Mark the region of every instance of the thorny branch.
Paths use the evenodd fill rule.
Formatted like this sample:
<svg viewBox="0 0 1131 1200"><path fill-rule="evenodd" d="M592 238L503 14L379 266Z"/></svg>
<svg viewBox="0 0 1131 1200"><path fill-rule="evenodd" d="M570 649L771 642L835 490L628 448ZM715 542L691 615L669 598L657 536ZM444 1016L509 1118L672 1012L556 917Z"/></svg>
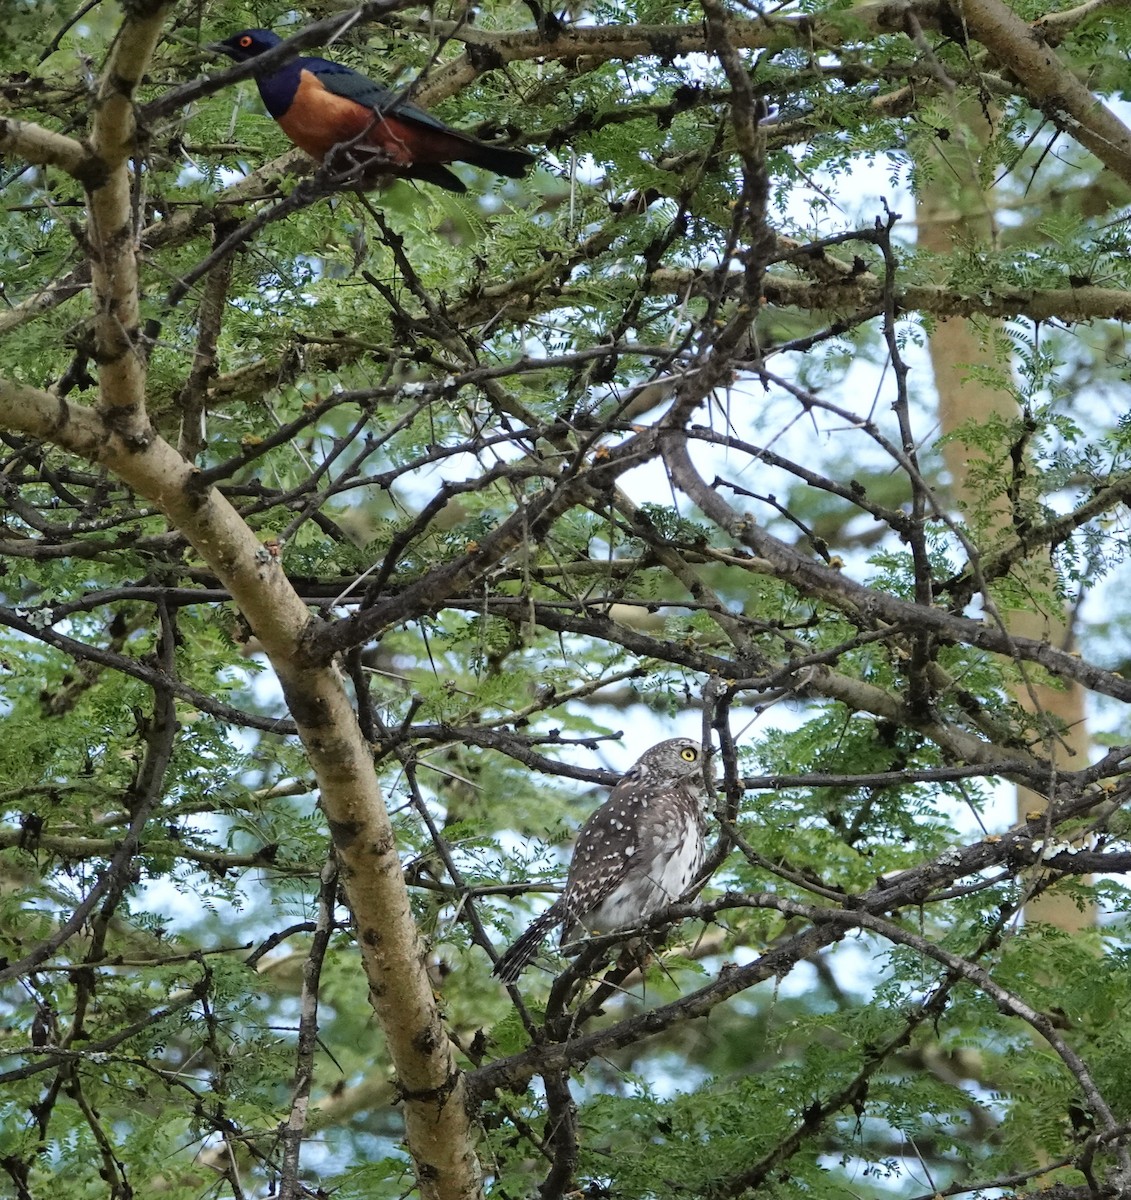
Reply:
<svg viewBox="0 0 1131 1200"><path fill-rule="evenodd" d="M855 929L930 958L945 972L931 993L842 1089L825 1098L750 1170L720 1184L722 1195L759 1185L820 1124L862 1097L871 1076L964 981L1029 1026L1056 1052L1098 1119L1099 1131L1070 1160L1102 1187L1091 1159L1110 1148L1128 1173L1125 1134L1091 1068L1049 1016L994 979L995 929L961 955L914 931L912 915L1036 869L1039 885L1090 871L1127 873L1131 859L1108 826L1122 798L1130 750L1113 748L1099 762L1067 772L1043 758L1038 720L986 709L960 673L984 662L976 651L1033 666L1122 702L1131 688L1119 672L1034 639L1015 638L967 608L978 597L993 615L991 586L1117 517L1131 494L1125 469L1078 481L1068 504L978 548L941 508L917 437L899 326L908 312L1122 321L1127 292L1085 282L1081 287L950 286L907 278L893 219L802 243L774 235L766 154L809 136L810 112L764 127L766 85L746 51L802 47L833 80L854 64L826 62L864 27L902 38L927 64L857 74L880 89L862 105L872 117L903 113L910 89L983 88L983 95L1024 95L1122 178L1130 178L1128 132L1044 43L1105 4L1097 0L1038 21L1037 35L995 0L862 5L846 16L757 16L705 3L706 24L495 30L431 16L428 35L460 41L467 53L427 73L417 94L426 104L490 72L540 59L547 88L610 61L711 52L729 86L612 111L582 110L542 134L559 151L586 134L629 123L708 116L702 147L647 164L658 184L624 198L608 178L600 205L585 195L582 224L500 273L487 261L470 278L431 283L394 219L371 210L389 271L366 270L347 283L391 315L382 331L301 324L239 361L224 340L240 252L343 182L328 167L279 198L277 179L294 157L269 164L206 203L144 193L128 159L145 128L334 35L405 7L385 0L325 19L254 62L167 91L145 105L132 96L159 31L161 4L133 4L103 79L89 143L41 124L3 118L0 149L76 179L89 195L88 225L60 265L0 314L1 335L89 303L70 364L37 387L0 384L3 553L40 567L67 559L113 568L127 551L143 568L119 586L61 598L29 593L0 610L0 621L29 645L149 686L156 698L136 785L92 836L37 812L0 831L0 846L57 863L105 863L99 879L54 932L0 970L0 981L49 973L74 980L72 1042L85 1031L101 970L143 961L110 954L110 931L122 912L132 864L142 852L220 873L273 862L275 843L249 855L179 845L174 831L144 828L162 793L176 732L175 699L218 722L292 737L301 730L321 772L322 801L344 854L377 847L381 896L365 890L379 874L363 854L342 878L362 896L359 944L376 955L394 908L406 938L395 970L370 980L377 998L411 974L424 1027L400 1044L429 1068L401 1097L423 1129L451 1101L457 1151L455 1195L476 1189L455 1060L420 968L401 869L417 895L453 908L480 960L493 954L487 899L530 887L471 879L416 773L423 751L459 746L552 778L609 785L616 773L567 759L612 735L561 732L562 713L598 701L611 681L698 702L720 748L723 837L709 867L722 880L737 857L780 890L724 895L656 918L732 925L745 909L783 918L781 938L751 963L719 971L704 987L631 1017L590 1028L596 1009L625 981L615 975L573 1006L587 973L612 942L588 943L557 981L545 1027L512 990L530 1049L493 1060L475 1045L470 1091L480 1101L541 1075L547 1083L546 1200L576 1188L580 1139L568 1073L597 1057L708 1014L736 994L783 975ZM832 873L757 852L743 833L744 809L755 789L858 791L1021 779L1053 802L1047 819L974 842L850 894ZM453 669L444 709L424 687L448 667L403 667L385 644L432 621L457 617L511 639L502 650L484 634L479 680L498 677L535 643L566 660L581 640L609 654L609 664L569 683L544 682L510 702L455 700L466 681ZM736 720L785 699L899 728L908 743L875 770L744 770ZM235 603L254 615L296 716L263 715L220 701L199 672L177 678L175 644L194 611ZM763 364L769 353L790 361L878 316L896 379L894 437L879 419L804 388ZM713 421L728 389L758 385L757 400L792 405L790 420L861 437L899 480L895 499L822 471L758 432ZM332 926L333 872L323 875L318 918L265 937L250 962L310 931L295 1082L283 1143L282 1195L296 1196L311 1101L320 966ZM864 517L878 540L910 548L909 591L864 582L782 490L748 484L747 472L773 472L840 508L840 530ZM221 1059L207 982L106 1038L82 1042L15 1046L26 1061L0 1083L56 1072L38 1117L42 1129L66 1079L87 1063L200 1001ZM426 852L400 856L372 784L371 760L402 763ZM201 280L190 365L172 385L146 378L149 355L177 345L172 324ZM285 397L276 426L238 443L199 435L207 407L242 417L246 407ZM131 1187L104 1124L81 1087L74 1094L108 1180L123 1195ZM664 469L693 507L636 502L627 480L637 468ZM769 309L830 313L827 326L763 345ZM720 180L739 192L718 225L710 262L693 251L709 211L701 201ZM137 654L120 634L93 632L141 610L156 631L156 651ZM169 328L138 333L143 276L152 266ZM606 325L560 350L551 344L584 317L595 288L608 308ZM945 75L928 34L964 36L969 70ZM386 528L355 538L343 519L350 502L391 513ZM179 455L166 453L143 414L184 418ZM51 960L84 929L91 937L80 963ZM932 557L938 535L966 561L949 573ZM356 730L334 664L345 653L357 712ZM102 388L97 411L85 403L87 362ZM31 809L57 792L26 790L11 798ZM19 1161L2 1160L18 1192L28 1191ZM323 739L349 727L348 756ZM307 473L292 473L292 450L313 456ZM224 1151L234 1157L241 1131L224 1126ZM190 797L169 806L169 819L195 810ZM860 824L845 823L844 845L855 849ZM972 62L979 39L997 62Z"/></svg>
<svg viewBox="0 0 1131 1200"><path fill-rule="evenodd" d="M332 848L321 873L316 923L303 973L294 1083L289 1115L280 1132L283 1149L279 1181L280 1200L298 1200L304 1191L300 1178L300 1158L314 1078L314 1061L318 1038L318 1000L321 971L334 927L333 919L338 889L338 873L335 855Z"/></svg>

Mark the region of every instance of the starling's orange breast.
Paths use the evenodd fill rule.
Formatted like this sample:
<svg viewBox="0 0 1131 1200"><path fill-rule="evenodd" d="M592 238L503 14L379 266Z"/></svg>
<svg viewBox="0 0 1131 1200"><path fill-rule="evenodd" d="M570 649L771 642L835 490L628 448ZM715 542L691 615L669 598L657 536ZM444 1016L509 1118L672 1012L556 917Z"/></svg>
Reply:
<svg viewBox="0 0 1131 1200"><path fill-rule="evenodd" d="M334 146L361 138L360 144L382 151L391 163L401 166L410 166L415 163L445 163L467 151L463 139L438 129L392 115L386 117L348 97L341 96L327 89L313 72L303 69L291 105L277 121L290 140L316 159L322 160Z"/></svg>
<svg viewBox="0 0 1131 1200"><path fill-rule="evenodd" d="M276 119L289 139L317 160L323 159L333 146L356 138L377 120L372 111L354 101L328 91L311 71L303 70L292 101L285 114Z"/></svg>

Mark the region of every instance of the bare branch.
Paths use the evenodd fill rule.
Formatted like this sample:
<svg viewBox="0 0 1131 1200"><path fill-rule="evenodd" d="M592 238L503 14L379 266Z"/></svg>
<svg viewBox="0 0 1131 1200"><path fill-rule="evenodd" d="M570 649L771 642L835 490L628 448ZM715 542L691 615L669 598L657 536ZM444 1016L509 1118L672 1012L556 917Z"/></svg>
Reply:
<svg viewBox="0 0 1131 1200"><path fill-rule="evenodd" d="M145 440L148 424L145 414L145 360L139 341L139 290L136 235L129 158L135 151L135 119L133 94L149 62L160 35L168 5L160 0L148 0L131 5L113 48L100 85L91 132L91 147L105 167L105 177L94 186L88 186L89 236L101 407L106 411L119 410L119 427L135 440Z"/></svg>
<svg viewBox="0 0 1131 1200"><path fill-rule="evenodd" d="M322 967L333 928L333 916L338 887L338 871L332 850L323 868L318 898L318 913L314 934L304 967L298 1042L296 1049L296 1071L289 1116L282 1127L283 1157L279 1183L280 1200L298 1200L304 1194L299 1175L301 1149L306 1132L307 1118L314 1073L314 1059L318 1036L319 985Z"/></svg>
<svg viewBox="0 0 1131 1200"><path fill-rule="evenodd" d="M1029 25L1001 0L955 0L955 7L965 30L995 55L1018 79L1034 106L1067 131L1126 183L1131 181L1131 130L1108 108L1099 101L1044 41L1039 29Z"/></svg>
<svg viewBox="0 0 1131 1200"><path fill-rule="evenodd" d="M88 188L96 187L106 177L106 165L78 140L45 128L34 123L10 118L0 118L0 151L35 165L57 167L73 177Z"/></svg>

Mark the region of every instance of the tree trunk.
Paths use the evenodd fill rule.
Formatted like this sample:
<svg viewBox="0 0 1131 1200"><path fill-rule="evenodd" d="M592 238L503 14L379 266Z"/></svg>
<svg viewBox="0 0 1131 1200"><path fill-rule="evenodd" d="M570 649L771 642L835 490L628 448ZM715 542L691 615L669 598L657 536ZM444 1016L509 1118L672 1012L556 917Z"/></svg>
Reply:
<svg viewBox="0 0 1131 1200"><path fill-rule="evenodd" d="M946 152L937 164L937 180L921 192L917 206L919 247L941 255L951 255L959 244L995 248L997 239L995 213L978 174L978 156L989 139L989 125L981 111L955 108L954 135L943 144ZM995 414L1010 418L1017 414L1013 398L974 375L970 368L989 361L986 338L968 319L939 320L928 341L938 397L939 433L946 437L968 423L982 423ZM1039 684L1020 682L1014 696L1027 712L1046 714L1051 727L1065 730L1060 736L1049 731L1041 751L1066 769L1077 770L1085 765L1089 744L1085 722L1083 689L1074 684L1058 689ZM1091 926L1095 918L1093 906L1082 907L1063 891L1053 887L1032 898L1026 907L1026 920L1044 922L1070 932ZM1001 613L1011 633L1046 641L1068 652L1074 648L1074 637L1063 612L1006 610ZM956 439L948 441L942 451L951 482L953 506L973 511L985 502L970 485L971 465L981 452ZM1017 787L1016 806L1018 820L1046 805L1043 797L1027 788ZM993 529L1006 529L1011 519L1008 502L1002 497L992 518ZM1014 569L1045 575L1047 567L1033 562Z"/></svg>

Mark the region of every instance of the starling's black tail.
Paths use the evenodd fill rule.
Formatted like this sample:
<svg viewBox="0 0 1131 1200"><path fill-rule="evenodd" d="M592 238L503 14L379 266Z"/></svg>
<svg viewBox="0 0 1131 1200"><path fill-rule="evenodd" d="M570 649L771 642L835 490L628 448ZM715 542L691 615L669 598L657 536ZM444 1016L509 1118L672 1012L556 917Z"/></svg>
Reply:
<svg viewBox="0 0 1131 1200"><path fill-rule="evenodd" d="M404 172L408 177L428 182L455 193L462 194L467 192L467 187L459 177L442 165L436 164L415 164L411 167L406 168Z"/></svg>
<svg viewBox="0 0 1131 1200"><path fill-rule="evenodd" d="M510 178L521 178L538 156L528 152L475 141L473 149L470 145L462 158L473 165Z"/></svg>
<svg viewBox="0 0 1131 1200"><path fill-rule="evenodd" d="M514 983L535 955L539 948L550 932L567 917L559 902L554 904L537 918L503 955L495 966L493 973L505 983Z"/></svg>
<svg viewBox="0 0 1131 1200"><path fill-rule="evenodd" d="M480 143L472 139L461 139L461 150L453 161L463 161L507 177L520 178L537 157L526 152ZM415 163L394 173L431 183L456 193L467 193L467 187L459 177L442 165L430 163Z"/></svg>

